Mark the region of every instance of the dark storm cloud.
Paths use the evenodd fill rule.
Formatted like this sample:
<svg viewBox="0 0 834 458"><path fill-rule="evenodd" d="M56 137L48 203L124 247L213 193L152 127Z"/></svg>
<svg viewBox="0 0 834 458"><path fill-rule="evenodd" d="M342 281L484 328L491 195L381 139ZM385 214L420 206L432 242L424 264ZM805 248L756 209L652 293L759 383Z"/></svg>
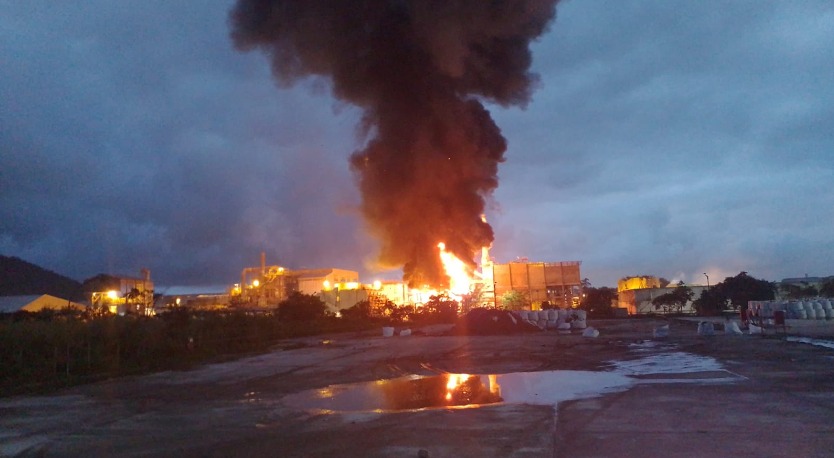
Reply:
<svg viewBox="0 0 834 458"><path fill-rule="evenodd" d="M818 253L832 254L831 238L821 232L834 224L831 213L820 210L834 203L833 193L820 183L831 183L834 117L830 108L834 99L826 74L834 73L833 33L834 11L828 2L733 2L716 5L705 2L590 2L567 2L560 11L560 23L536 50L545 89L526 113L501 113L497 121L514 133L501 182L518 184L500 188L496 196L507 224L497 227L497 240L508 240L498 255L581 259L590 278L611 285L618 276L650 273L702 282L705 269L720 278L744 270L773 279L804 274L831 275L831 267ZM512 225L513 221L540 221L538 233L525 233Z"/></svg>
<svg viewBox="0 0 834 458"><path fill-rule="evenodd" d="M583 274L599 285L611 285L620 276L647 273L701 282L705 271L716 280L743 270L770 280L793 276L833 274L834 187L834 90L834 6L828 1L779 2L575 1L560 3L557 22L533 49L533 69L542 79L525 111L487 106L509 142L499 188L486 210L496 232L494 254L500 262L524 255L538 261L583 260ZM264 58L236 53L229 44L227 15L233 1L204 2L198 7L186 2L30 2L0 2L0 254L17 256L80 279L102 272L130 274L149 266L158 284L233 284L243 266L257 264L259 251L267 250L268 261L295 267L342 267L364 271L362 262L378 249L358 228L358 199L345 156L362 144L354 127L361 113L332 99L326 83L312 81L291 90L276 90Z"/></svg>
<svg viewBox="0 0 834 458"><path fill-rule="evenodd" d="M62 8L49 2L33 2L24 8L3 7L2 68L0 72L1 167L0 250L81 279L98 273L137 274L140 267L150 267L159 283L232 284L243 266L258 263L260 250L267 251L269 262L332 264L328 252L361 259L362 251L351 244L336 247L331 238L304 240L308 234L325 235L315 228L336 226L352 238L355 224L346 208L353 204L349 177L340 173L345 163L333 157L332 144L352 140L354 116L350 109L333 113L332 103L323 97L286 95L279 100L262 65L233 53L225 32L228 2L217 2L196 10L189 5L114 5L106 1ZM265 104L240 104L240 100L257 100ZM318 119L333 119L324 127ZM301 149L309 159L299 160Z"/></svg>

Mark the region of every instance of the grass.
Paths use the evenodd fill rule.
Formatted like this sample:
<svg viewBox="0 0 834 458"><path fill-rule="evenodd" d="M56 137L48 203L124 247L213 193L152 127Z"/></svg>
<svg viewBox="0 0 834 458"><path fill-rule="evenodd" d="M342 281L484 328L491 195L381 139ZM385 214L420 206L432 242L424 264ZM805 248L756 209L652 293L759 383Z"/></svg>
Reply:
<svg viewBox="0 0 834 458"><path fill-rule="evenodd" d="M94 318L68 313L17 314L0 320L0 396L49 392L60 388L108 378L174 369L180 369L237 356L267 351L284 339L331 333L364 330L380 325L376 320L349 320L327 317L309 321L281 321L273 314L256 314L241 312L198 312L178 310L155 317L107 316Z"/></svg>

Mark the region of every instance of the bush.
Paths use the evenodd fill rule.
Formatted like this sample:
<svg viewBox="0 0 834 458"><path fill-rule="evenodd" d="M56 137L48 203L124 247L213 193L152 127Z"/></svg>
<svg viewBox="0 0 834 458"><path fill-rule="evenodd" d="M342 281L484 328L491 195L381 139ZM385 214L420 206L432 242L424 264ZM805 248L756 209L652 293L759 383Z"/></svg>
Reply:
<svg viewBox="0 0 834 458"><path fill-rule="evenodd" d="M426 302L420 311L419 319L426 322L449 323L453 323L457 318L459 303L451 299L445 295L439 295L437 296L432 296L428 302Z"/></svg>
<svg viewBox="0 0 834 458"><path fill-rule="evenodd" d="M357 303L352 307L341 310L341 316L346 319L353 320L366 320L370 318L372 314L372 308L370 303L368 300L364 300Z"/></svg>
<svg viewBox="0 0 834 458"><path fill-rule="evenodd" d="M43 391L115 376L189 367L196 363L211 361L235 355L267 350L281 339L352 330L366 329L368 325L324 316L324 309L315 302L302 298L285 309L285 313L303 310L296 317L319 316L313 321L284 321L270 311L256 313L239 311L194 311L181 308L162 313L155 317L105 315L92 319L81 314L74 315L55 313L0 315L0 396L26 392Z"/></svg>
<svg viewBox="0 0 834 458"><path fill-rule="evenodd" d="M295 291L288 299L281 302L278 306L278 316L280 320L295 321L311 321L325 317L326 305L321 299L316 296L303 294Z"/></svg>

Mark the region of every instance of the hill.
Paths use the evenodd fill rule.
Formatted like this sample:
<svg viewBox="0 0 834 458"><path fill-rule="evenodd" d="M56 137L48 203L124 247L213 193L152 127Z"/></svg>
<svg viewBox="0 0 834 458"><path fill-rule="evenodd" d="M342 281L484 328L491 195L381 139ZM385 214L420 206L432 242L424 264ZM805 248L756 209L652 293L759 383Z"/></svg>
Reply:
<svg viewBox="0 0 834 458"><path fill-rule="evenodd" d="M82 290L82 284L72 279L42 268L36 265L15 257L0 256L0 296L48 294L67 299L79 301L87 298Z"/></svg>

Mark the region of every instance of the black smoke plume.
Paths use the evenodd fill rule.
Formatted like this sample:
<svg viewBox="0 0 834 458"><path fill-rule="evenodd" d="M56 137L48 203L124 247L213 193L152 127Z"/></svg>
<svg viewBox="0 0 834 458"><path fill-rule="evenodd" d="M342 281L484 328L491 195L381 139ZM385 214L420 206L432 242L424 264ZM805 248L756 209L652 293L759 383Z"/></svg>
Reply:
<svg viewBox="0 0 834 458"><path fill-rule="evenodd" d="M330 79L334 96L364 108L364 126L371 137L365 148L352 154L349 162L356 175L363 199L361 209L370 229L381 241L380 262L389 267L403 266L405 279L412 285L427 284L442 287L449 282L439 262L437 242L445 242L448 250L470 263L476 252L493 241L492 227L481 220L487 198L497 186L497 170L506 149L506 141L481 101L485 100L505 106L526 104L537 77L529 72L531 61L530 42L545 32L555 13L555 0L239 0L229 15L235 47L244 51L258 49L270 56L273 74L285 87L312 74Z"/></svg>

